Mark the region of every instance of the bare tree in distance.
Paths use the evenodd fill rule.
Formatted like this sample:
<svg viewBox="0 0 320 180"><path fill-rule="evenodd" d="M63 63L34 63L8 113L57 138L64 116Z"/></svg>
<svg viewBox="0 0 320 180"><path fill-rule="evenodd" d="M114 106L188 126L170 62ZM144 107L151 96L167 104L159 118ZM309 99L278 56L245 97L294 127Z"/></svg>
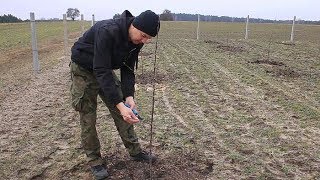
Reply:
<svg viewBox="0 0 320 180"><path fill-rule="evenodd" d="M76 17L79 17L80 13L80 11L76 8L68 8L66 14L68 15L66 16L70 18L74 21Z"/></svg>
<svg viewBox="0 0 320 180"><path fill-rule="evenodd" d="M174 19L174 17L170 10L165 9L161 15L160 16L160 20L167 21L173 21Z"/></svg>

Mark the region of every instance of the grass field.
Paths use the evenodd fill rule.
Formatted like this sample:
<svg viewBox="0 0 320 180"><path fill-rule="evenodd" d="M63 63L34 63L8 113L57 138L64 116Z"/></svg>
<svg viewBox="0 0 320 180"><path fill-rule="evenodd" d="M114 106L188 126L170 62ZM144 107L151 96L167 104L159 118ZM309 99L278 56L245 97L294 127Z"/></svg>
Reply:
<svg viewBox="0 0 320 180"><path fill-rule="evenodd" d="M0 92L3 92L6 87L11 84L12 79L17 83L24 83L29 80L33 69L32 66L31 32L31 27L30 23L2 23L0 26L0 53L2 54L0 57L0 85L1 89ZM60 51L63 50L64 30L63 22L40 22L36 24L37 40L41 69L51 68L52 64L58 61L48 58L48 54L53 54L52 52ZM78 22L70 22L69 20L68 25L69 45L81 34L81 24ZM87 28L91 25L87 21L84 26ZM5 93L0 93L0 100L4 94ZM20 73L20 77L16 75Z"/></svg>
<svg viewBox="0 0 320 180"><path fill-rule="evenodd" d="M159 157L159 162L152 167L152 179L320 179L320 173L320 83L320 26L297 25L296 29L295 44L282 43L290 39L291 25L275 24L250 24L249 40L244 40L244 32L245 24L235 23L216 23L202 22L200 39L196 40L196 22L162 22L157 51L157 62L153 150ZM79 146L79 127L76 113L70 107L68 88L69 83L68 62L63 59L63 28L62 23L39 23L40 62L43 68L40 75L34 76L32 72L32 60L30 46L29 24L18 24L0 25L0 51L3 55L0 60L1 77L0 81L1 93L1 109L0 144L2 157L0 159L0 176L9 179L92 179ZM128 160L127 155L107 110L100 101L98 116L98 128L102 149L111 175L110 179L150 179L148 165L134 163ZM149 123L151 118L153 65L155 46L155 40L143 48L137 72L136 100L141 114L145 119L135 127L143 146L147 146L149 139ZM80 24L75 22L71 24L70 45L80 33Z"/></svg>
<svg viewBox="0 0 320 180"><path fill-rule="evenodd" d="M0 41L0 50L7 50L13 48L18 48L31 46L31 27L30 23L2 23L0 26L0 32L1 36ZM64 34L64 28L62 20L61 22L40 22L36 24L37 30L37 39L40 44L46 43L46 42L54 40L63 40ZM68 30L70 34L77 32L81 30L81 24L78 22L72 22L68 21ZM90 24L87 21L85 27L88 28Z"/></svg>

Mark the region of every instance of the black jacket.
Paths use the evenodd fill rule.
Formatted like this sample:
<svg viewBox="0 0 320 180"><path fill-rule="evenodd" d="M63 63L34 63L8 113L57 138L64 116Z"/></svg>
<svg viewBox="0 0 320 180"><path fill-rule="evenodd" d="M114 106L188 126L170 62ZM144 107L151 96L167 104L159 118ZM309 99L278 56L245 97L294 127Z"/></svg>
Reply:
<svg viewBox="0 0 320 180"><path fill-rule="evenodd" d="M128 32L130 25L134 18L128 10L124 11L119 19L113 19L101 21L98 22L86 32L84 34L77 42L75 42L71 50L72 51L71 60L74 62L93 73L96 77L102 91L105 96L115 105L123 101L117 91L115 82L113 78L112 71L120 68L121 76L121 85L124 99L129 96L134 96L134 85L135 81L134 70L134 66L138 59L138 54L143 45L135 45L129 41Z"/></svg>

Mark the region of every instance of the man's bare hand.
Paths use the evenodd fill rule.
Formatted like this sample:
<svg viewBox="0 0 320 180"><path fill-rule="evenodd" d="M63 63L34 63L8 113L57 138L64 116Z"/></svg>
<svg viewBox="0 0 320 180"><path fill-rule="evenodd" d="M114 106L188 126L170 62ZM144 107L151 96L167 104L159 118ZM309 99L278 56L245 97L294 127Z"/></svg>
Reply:
<svg viewBox="0 0 320 180"><path fill-rule="evenodd" d="M138 118L139 117L136 117L132 111L133 110L129 108L124 105L124 103L120 102L122 103L117 104L116 106L119 110L124 120L125 121L130 124L134 124L140 122Z"/></svg>
<svg viewBox="0 0 320 180"><path fill-rule="evenodd" d="M136 105L132 96L128 96L126 99L125 104L128 104L130 107L130 109L136 109Z"/></svg>

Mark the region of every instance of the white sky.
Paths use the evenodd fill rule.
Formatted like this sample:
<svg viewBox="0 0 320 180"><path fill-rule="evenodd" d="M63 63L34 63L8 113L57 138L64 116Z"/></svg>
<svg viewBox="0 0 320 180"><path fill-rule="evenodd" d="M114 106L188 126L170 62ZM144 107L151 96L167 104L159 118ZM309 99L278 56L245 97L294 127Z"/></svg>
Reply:
<svg viewBox="0 0 320 180"><path fill-rule="evenodd" d="M296 15L297 19L310 20L320 20L320 15L319 11L320 5L320 0L159 0L155 1L149 0L70 0L25 0L3 0L0 4L0 15L7 14L11 14L24 20L30 18L30 12L35 12L36 19L45 18L61 18L68 8L78 8L81 14L84 14L85 19L90 20L93 13L95 15L95 19L99 20L112 18L114 14L121 13L127 8L135 17L143 11L148 9L152 10L158 14L162 13L164 9L167 9L174 13L184 13L223 16L240 17L245 17L248 15L253 18L278 19L291 19Z"/></svg>

